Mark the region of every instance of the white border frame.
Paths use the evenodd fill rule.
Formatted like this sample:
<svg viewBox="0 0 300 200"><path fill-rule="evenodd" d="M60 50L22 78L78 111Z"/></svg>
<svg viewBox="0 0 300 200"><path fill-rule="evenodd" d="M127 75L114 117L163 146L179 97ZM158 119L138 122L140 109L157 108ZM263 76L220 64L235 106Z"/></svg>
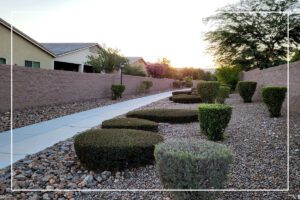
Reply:
<svg viewBox="0 0 300 200"><path fill-rule="evenodd" d="M13 14L18 12L11 12L10 19L11 17L11 78L11 115L10 119L11 121L10 125L11 131L10 129L11 135L11 167L10 165L11 171L11 191L14 192L113 192L117 191L122 192L172 192L176 191L177 192L181 191L181 192L185 191L194 192L198 191L199 192L288 192L290 188L289 187L289 158L290 152L289 154L290 137L289 130L290 126L289 117L289 68L290 65L289 60L290 49L289 34L289 22L290 14L298 14L300 13L288 12L267 12L263 11L259 12L247 11L249 12L220 12L223 13L245 13L254 14L258 13L269 14L278 14L287 15L287 37L288 41L287 50L287 188L281 189L14 189L13 186L13 20Z"/></svg>

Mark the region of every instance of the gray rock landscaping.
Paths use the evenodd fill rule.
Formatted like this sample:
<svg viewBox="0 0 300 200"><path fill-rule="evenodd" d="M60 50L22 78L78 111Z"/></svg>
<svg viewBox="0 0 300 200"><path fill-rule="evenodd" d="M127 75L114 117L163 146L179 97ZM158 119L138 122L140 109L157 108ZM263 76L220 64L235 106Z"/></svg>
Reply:
<svg viewBox="0 0 300 200"><path fill-rule="evenodd" d="M25 109L19 110L15 110L13 113L13 127L18 128L29 125L52 119L72 114L78 112L80 112L95 108L113 104L127 100L145 96L148 95L158 93L156 92L149 92L151 93L136 95L125 95L122 99L114 100L109 99L111 98L96 99L84 101L80 101L71 103L59 104L55 105L43 106ZM0 132L2 132L10 129L10 112L4 112L0 114Z"/></svg>
<svg viewBox="0 0 300 200"><path fill-rule="evenodd" d="M225 139L218 142L227 145L235 152L235 159L230 169L229 176L226 188L237 189L285 189L287 182L287 126L286 113L280 118L269 118L269 114L263 104L256 102L249 104L244 104L238 95L234 94L225 102L234 106L232 118L225 132ZM117 172L103 171L88 171L81 165L75 154L73 144L73 138L60 142L34 155L30 155L13 165L14 171L13 183L15 189L132 189L162 189L153 165ZM10 192L10 167L0 170L0 195L13 199L130 199L156 199L167 200L172 198L168 192L64 192ZM222 192L218 199L297 199L297 195L300 194L300 169L300 115L293 113L290 117L290 192ZM206 136L200 133L199 123L177 124L160 123L159 131L166 139L191 137L206 140ZM165 99L139 109L150 108L177 108L196 109L199 104L178 104Z"/></svg>

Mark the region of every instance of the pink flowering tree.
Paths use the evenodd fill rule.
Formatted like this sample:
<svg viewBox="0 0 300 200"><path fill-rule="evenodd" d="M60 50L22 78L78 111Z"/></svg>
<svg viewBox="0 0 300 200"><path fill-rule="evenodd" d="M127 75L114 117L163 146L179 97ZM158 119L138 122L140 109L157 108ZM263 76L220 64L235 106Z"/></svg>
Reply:
<svg viewBox="0 0 300 200"><path fill-rule="evenodd" d="M152 64L148 64L146 68L149 75L154 78L163 78L164 74L165 74L165 70L167 66L164 64L159 63L156 63Z"/></svg>

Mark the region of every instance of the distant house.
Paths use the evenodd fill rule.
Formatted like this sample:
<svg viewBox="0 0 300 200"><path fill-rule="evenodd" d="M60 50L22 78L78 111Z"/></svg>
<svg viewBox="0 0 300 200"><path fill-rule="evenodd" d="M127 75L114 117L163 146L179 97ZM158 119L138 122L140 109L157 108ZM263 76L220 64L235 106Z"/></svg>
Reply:
<svg viewBox="0 0 300 200"><path fill-rule="evenodd" d="M128 64L131 66L140 68L146 73L144 74L148 74L147 71L147 64L143 58L141 57L126 57L128 61Z"/></svg>
<svg viewBox="0 0 300 200"><path fill-rule="evenodd" d="M0 45L0 64L15 65L23 66L28 67L35 68L54 69L54 63L53 59L55 58L55 54L30 37L16 28L11 26L9 23L0 18L0 34L1 38ZM11 56L11 28L12 30L12 39L13 43L12 48L12 59Z"/></svg>
<svg viewBox="0 0 300 200"><path fill-rule="evenodd" d="M134 66L140 66L144 68L146 70L147 63L145 61L142 57L125 57L128 59L129 63L129 65Z"/></svg>
<svg viewBox="0 0 300 200"><path fill-rule="evenodd" d="M56 57L54 60L54 69L57 70L75 71L82 72L93 72L92 66L87 65L86 63L89 55L96 55L97 53L101 48L101 46L97 43L41 43L44 47L55 53Z"/></svg>

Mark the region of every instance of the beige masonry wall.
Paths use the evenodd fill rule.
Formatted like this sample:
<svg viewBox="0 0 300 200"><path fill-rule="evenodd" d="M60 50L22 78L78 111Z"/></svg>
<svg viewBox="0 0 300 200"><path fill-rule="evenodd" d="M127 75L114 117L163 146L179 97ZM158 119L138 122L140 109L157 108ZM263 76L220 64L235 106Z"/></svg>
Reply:
<svg viewBox="0 0 300 200"><path fill-rule="evenodd" d="M14 66L13 69L13 105L14 109L20 109L46 105L65 103L91 99L100 98L111 97L111 85L120 83L120 73L112 74L96 74L51 70L37 69ZM126 87L125 95L128 94L138 94L138 88L141 82L145 80L149 80L153 82L153 85L150 91L165 91L171 89L173 80L171 79L160 79L123 75L123 83ZM10 70L11 70L10 66L4 65L0 65L0 112L5 112L10 110Z"/></svg>
<svg viewBox="0 0 300 200"><path fill-rule="evenodd" d="M262 70L257 69L242 73L242 80L249 80L257 81L258 86L254 95L253 100L256 101L262 101L261 91L262 87L269 85L276 86L287 86L287 64ZM290 63L289 72L289 95L290 111L300 113L300 61L294 63ZM285 109L287 104L287 100L284 105Z"/></svg>
<svg viewBox="0 0 300 200"><path fill-rule="evenodd" d="M40 62L40 68L47 69L53 69L54 65L54 58L50 55L31 43L20 36L14 33L13 36L13 62L12 64L15 64L20 66L24 66L25 64L25 60ZM0 45L0 58L5 58L6 60L6 64L11 64L11 35L11 31L2 25L0 23L0 34L1 38Z"/></svg>

